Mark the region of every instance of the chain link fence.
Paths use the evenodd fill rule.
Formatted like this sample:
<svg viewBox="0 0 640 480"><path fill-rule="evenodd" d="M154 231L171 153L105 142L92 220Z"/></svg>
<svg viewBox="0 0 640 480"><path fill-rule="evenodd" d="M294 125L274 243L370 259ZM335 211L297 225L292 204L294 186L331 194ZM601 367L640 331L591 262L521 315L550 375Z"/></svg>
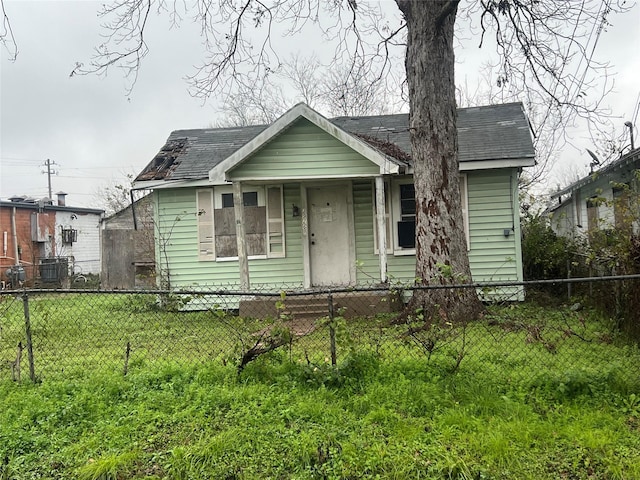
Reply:
<svg viewBox="0 0 640 480"><path fill-rule="evenodd" d="M508 376L505 381L531 380L546 375L578 374L587 371L639 382L640 353L637 343L622 326L638 323L637 315L629 317L622 308L608 316L588 305L589 299L627 295L637 298L640 291L640 275L632 276L530 282L421 287L411 286L372 286L367 288L277 291L255 288L248 292L231 290L170 292L166 291L25 290L0 292L0 380L39 381L56 378L82 377L99 372L127 372L167 364L191 365L215 362L242 370L248 363L276 352L293 362L300 362L312 368L334 366L355 355L371 355L383 361L423 361L439 367L445 375L461 369L479 369L491 375ZM481 320L455 325L443 319L425 321L419 312L406 312L405 302L417 288L475 288L486 301L486 310ZM567 301L566 292L583 293L583 302Z"/></svg>

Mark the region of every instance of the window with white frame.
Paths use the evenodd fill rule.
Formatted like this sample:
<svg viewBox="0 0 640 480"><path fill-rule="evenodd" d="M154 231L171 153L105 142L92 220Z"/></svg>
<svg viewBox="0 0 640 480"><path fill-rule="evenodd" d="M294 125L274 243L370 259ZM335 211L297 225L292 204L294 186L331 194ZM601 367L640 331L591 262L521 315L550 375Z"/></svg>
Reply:
<svg viewBox="0 0 640 480"><path fill-rule="evenodd" d="M415 249L415 243L416 208L415 193L415 188L413 183L403 183L398 185L398 203L399 211L398 220L396 226L396 244L399 248L406 249Z"/></svg>
<svg viewBox="0 0 640 480"><path fill-rule="evenodd" d="M243 192L245 238L248 256L256 258L285 256L283 203L281 186L258 187L246 186ZM199 259L206 260L236 259L238 255L233 191L231 186L220 186L197 191Z"/></svg>
<svg viewBox="0 0 640 480"><path fill-rule="evenodd" d="M385 202L388 252L397 255L404 255L415 254L415 235L416 215L415 188L411 177L403 180L397 180L389 184L385 184ZM467 176L463 174L460 178L460 184L461 202L466 240L468 249L470 244L469 231L467 181ZM375 221L375 201L374 204L374 226L375 252L378 253L377 229Z"/></svg>

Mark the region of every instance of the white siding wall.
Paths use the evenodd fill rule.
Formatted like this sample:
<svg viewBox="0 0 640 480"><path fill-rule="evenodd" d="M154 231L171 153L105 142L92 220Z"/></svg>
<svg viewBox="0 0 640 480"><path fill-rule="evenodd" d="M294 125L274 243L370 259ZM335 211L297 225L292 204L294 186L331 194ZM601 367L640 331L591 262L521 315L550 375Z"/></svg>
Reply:
<svg viewBox="0 0 640 480"><path fill-rule="evenodd" d="M551 218L551 226L556 233L563 236L573 236L571 235L583 236L588 233L588 223L587 200L592 197L596 197L603 200L598 206L599 229L610 229L615 227L613 205L613 192L609 177L597 179L593 182L581 188L579 192L574 192L571 198L565 204L553 211Z"/></svg>
<svg viewBox="0 0 640 480"><path fill-rule="evenodd" d="M100 236L100 215L85 213L62 212L58 211L56 214L55 237L56 241L56 252L58 256L70 257L70 267L73 263L75 273L92 274L99 274L101 269ZM63 244L61 231L63 228L67 229L69 228L77 230L77 241L71 245Z"/></svg>

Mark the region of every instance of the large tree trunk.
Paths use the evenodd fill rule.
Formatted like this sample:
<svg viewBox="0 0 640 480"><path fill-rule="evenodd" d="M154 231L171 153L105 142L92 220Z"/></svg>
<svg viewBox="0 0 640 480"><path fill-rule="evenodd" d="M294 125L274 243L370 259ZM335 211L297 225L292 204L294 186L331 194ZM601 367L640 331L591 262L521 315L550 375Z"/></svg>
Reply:
<svg viewBox="0 0 640 480"><path fill-rule="evenodd" d="M471 279L461 203L458 159L457 118L455 96L453 40L457 1L396 0L407 22L408 32L406 56L406 70L410 102L410 128L416 199L416 277L424 285L470 283ZM407 314L419 309L428 321L441 321L464 322L476 319L483 309L474 288L460 289L441 289L415 290Z"/></svg>

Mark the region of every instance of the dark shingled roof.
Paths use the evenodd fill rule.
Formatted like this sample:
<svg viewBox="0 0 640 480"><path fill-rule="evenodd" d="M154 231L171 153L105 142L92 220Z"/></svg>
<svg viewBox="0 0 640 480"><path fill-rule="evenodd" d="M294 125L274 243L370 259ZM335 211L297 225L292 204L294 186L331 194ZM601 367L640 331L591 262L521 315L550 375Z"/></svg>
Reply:
<svg viewBox="0 0 640 480"><path fill-rule="evenodd" d="M521 103L505 104L458 109L458 121L459 161L502 160L535 157L528 123ZM395 144L402 150L410 154L409 121L408 114L398 114L366 117L341 117L330 120L345 131L356 134L372 136Z"/></svg>
<svg viewBox="0 0 640 480"><path fill-rule="evenodd" d="M232 154L268 127L268 125L209 129L180 130L172 132L165 145L138 177L136 181L159 179L184 180L207 178L209 170ZM521 102L497 105L458 109L459 162L535 158L528 123ZM340 117L329 120L340 128L358 137L385 154L404 162L410 157L411 149L409 135L408 113L361 117Z"/></svg>

